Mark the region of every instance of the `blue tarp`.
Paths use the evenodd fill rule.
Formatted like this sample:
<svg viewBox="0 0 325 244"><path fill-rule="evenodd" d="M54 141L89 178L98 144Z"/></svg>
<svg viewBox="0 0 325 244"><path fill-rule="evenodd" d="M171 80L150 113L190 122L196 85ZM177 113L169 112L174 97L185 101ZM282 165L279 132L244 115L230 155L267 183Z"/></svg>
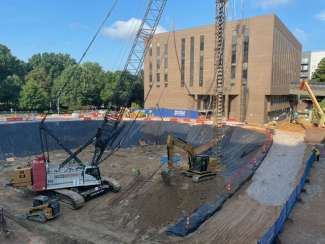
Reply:
<svg viewBox="0 0 325 244"><path fill-rule="evenodd" d="M197 119L199 115L200 114L196 111L190 110L174 109L158 108L154 108L150 109L145 109L143 110L145 114L149 115L153 115L159 117L164 117L162 118L169 117L184 118Z"/></svg>

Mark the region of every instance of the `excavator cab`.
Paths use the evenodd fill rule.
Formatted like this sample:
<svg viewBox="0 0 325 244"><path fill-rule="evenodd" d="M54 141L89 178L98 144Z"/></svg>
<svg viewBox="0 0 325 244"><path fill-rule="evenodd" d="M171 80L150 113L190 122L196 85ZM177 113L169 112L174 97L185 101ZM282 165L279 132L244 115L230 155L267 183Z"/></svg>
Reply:
<svg viewBox="0 0 325 244"><path fill-rule="evenodd" d="M209 160L210 159L208 155L195 155L197 156L189 157L189 170L193 172L206 172L208 170Z"/></svg>

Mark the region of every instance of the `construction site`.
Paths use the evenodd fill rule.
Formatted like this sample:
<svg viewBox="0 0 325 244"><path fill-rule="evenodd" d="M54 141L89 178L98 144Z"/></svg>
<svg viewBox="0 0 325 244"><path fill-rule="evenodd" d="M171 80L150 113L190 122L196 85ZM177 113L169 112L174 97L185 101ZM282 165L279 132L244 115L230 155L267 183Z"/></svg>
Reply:
<svg viewBox="0 0 325 244"><path fill-rule="evenodd" d="M160 82L160 59L174 50L160 51L160 46L170 37L170 33L155 34L168 0L149 0L117 86L123 85L129 74L144 75L144 109L128 109L132 101L114 110L66 113L11 116L3 115L0 119L0 243L201 243L324 243L325 214L323 213L325 185L323 181L325 174L325 113L307 80L301 81L300 89L309 96L313 109L312 120L296 112L297 102L289 93L283 92L292 80L299 79L301 46L280 20L274 15L227 23L227 0L217 0L210 5L216 9L214 26L174 33L175 55L163 62L171 67ZM281 81L283 68L274 62L283 61L278 55L284 42L290 49L283 65L288 65L287 81ZM193 44L197 34L200 44L189 49L190 56L194 58L194 53L200 53L199 62L193 61L185 62L185 40L189 39ZM200 71L198 85L193 84L196 65ZM237 41L242 41L240 55L235 56ZM241 71L235 71L233 67L239 61L243 63ZM58 91L58 99L68 84L68 79ZM87 48L84 56L102 28L102 24ZM103 23L108 19L115 6L116 0ZM189 69L189 77L183 73ZM249 61L256 65L251 68ZM233 27L241 31L235 33Z"/></svg>

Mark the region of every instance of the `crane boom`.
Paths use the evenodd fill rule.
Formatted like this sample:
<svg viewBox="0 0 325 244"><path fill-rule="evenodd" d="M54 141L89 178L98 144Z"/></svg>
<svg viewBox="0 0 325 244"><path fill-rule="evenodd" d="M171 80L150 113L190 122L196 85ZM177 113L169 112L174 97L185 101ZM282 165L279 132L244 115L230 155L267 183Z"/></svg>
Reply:
<svg viewBox="0 0 325 244"><path fill-rule="evenodd" d="M312 100L314 106L320 118L319 125L319 126L324 127L325 127L325 114L323 110L318 102L316 97L309 84L306 79L301 82L301 86L300 89L302 90L306 89L308 93Z"/></svg>
<svg viewBox="0 0 325 244"><path fill-rule="evenodd" d="M215 68L216 90L216 98L215 115L215 119L217 123L223 122L222 121L224 109L223 99L224 81L224 39L226 16L226 6L227 0L216 0L216 12L215 35Z"/></svg>
<svg viewBox="0 0 325 244"><path fill-rule="evenodd" d="M118 88L127 78L128 74L132 74L138 76L140 71L142 68L145 56L149 48L152 38L155 33L166 5L167 0L149 0L145 13L140 26L138 30L131 49L127 59L126 63L119 79L117 83ZM118 132L118 127L121 120L125 111L125 107L122 107L117 115L117 119L112 121L107 119L106 120L107 114L106 112L105 118L101 126L98 130L96 134L96 141L101 143L95 143L95 151L93 156L92 165L98 165L101 161L102 156L108 145L112 145L118 135L117 130Z"/></svg>
<svg viewBox="0 0 325 244"><path fill-rule="evenodd" d="M216 0L216 6L215 29L215 65L214 69L215 75L214 74L216 85L216 98L214 112L214 122L218 127L222 127L222 121L224 114L224 57L225 35L226 13L226 5L229 0ZM220 163L222 156L222 148L219 142L217 145L217 159ZM219 131L218 137L222 137L223 135L222 131Z"/></svg>
<svg viewBox="0 0 325 244"><path fill-rule="evenodd" d="M147 6L144 16L142 19L141 23L136 35L125 65L117 83L118 88L128 78L128 74L139 75L142 68L145 56L148 50L153 36L156 30L167 2L167 0L149 0ZM61 164L61 168L68 164L72 160L74 160L81 164L78 155L84 151L89 145L94 144L95 148L93 156L90 165L96 165L100 164L103 154L108 146L112 147L119 143L113 143L122 129L119 125L126 108L122 107L119 112L110 117L107 110L103 122L97 130L96 134L93 136L77 150L73 154L69 149L69 157L64 160ZM59 143L59 139L53 136L54 134L46 127L43 120L40 127L42 150L44 155L44 149L47 148L47 135L53 138ZM111 151L115 150L111 147Z"/></svg>

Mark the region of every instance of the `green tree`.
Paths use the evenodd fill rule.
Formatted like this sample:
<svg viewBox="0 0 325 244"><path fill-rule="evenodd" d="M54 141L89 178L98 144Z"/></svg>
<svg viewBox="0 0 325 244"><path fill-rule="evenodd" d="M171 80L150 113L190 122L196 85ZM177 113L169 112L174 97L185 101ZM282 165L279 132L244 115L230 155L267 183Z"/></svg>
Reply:
<svg viewBox="0 0 325 244"><path fill-rule="evenodd" d="M318 67L314 73L313 74L313 78L312 76L313 82L325 82L325 58L323 58L318 65Z"/></svg>
<svg viewBox="0 0 325 244"><path fill-rule="evenodd" d="M57 79L66 68L77 63L70 55L58 53L59 54L53 53L44 53L36 54L31 57L28 62L29 65L32 69L27 76L27 80L33 79L33 80L37 81L44 90L49 98L50 106L52 101L56 99L52 99L52 89L55 79Z"/></svg>
<svg viewBox="0 0 325 244"><path fill-rule="evenodd" d="M102 101L107 104L109 102L114 105L119 106L130 106L133 101L141 106L143 105L143 80L129 73L123 73L119 71L113 73L109 72L107 73L108 77L108 81L105 85L100 97L104 100Z"/></svg>
<svg viewBox="0 0 325 244"><path fill-rule="evenodd" d="M11 106L16 107L18 104L19 96L23 82L20 77L14 74L15 75L10 75L5 78L0 84L0 94L1 102L5 104L7 107Z"/></svg>
<svg viewBox="0 0 325 244"><path fill-rule="evenodd" d="M93 66L89 64L85 65L75 65L71 66L64 70L59 78L55 81L53 91L57 95L67 81L67 84L63 90L60 100L61 105L70 109L71 110L80 109L85 106L95 105L98 103L100 96L98 85L96 81L96 74L92 73L92 72L89 66Z"/></svg>
<svg viewBox="0 0 325 244"><path fill-rule="evenodd" d="M101 98L101 92L104 88L107 81L107 77L101 66L98 63L88 62L82 65L83 68L90 74L91 78L88 82L92 84L92 89L91 87L92 92L90 95L92 96L91 100L93 105L97 107L102 106L103 102Z"/></svg>
<svg viewBox="0 0 325 244"><path fill-rule="evenodd" d="M24 86L21 92L20 97L19 103L21 108L27 110L31 111L32 110L42 111L47 108L48 104L48 98L46 92L40 85L37 81L31 79L27 81L27 82Z"/></svg>
<svg viewBox="0 0 325 244"><path fill-rule="evenodd" d="M16 105L18 100L21 87L23 84L23 79L28 70L28 68L26 64L18 59L12 55L10 50L5 46L0 44L0 104L3 109L7 109Z"/></svg>
<svg viewBox="0 0 325 244"><path fill-rule="evenodd" d="M36 54L31 57L28 61L29 65L34 69L41 69L46 75L47 81L48 79L49 84L52 84L54 80L60 76L64 69L72 65L76 64L76 62L70 55L58 53L59 54L53 53L48 53L44 53Z"/></svg>
<svg viewBox="0 0 325 244"><path fill-rule="evenodd" d="M119 74L116 72L112 72L108 71L106 74L106 78L104 86L100 94L101 99L104 104L109 104L107 103L116 104L113 102L116 86L116 84L119 77Z"/></svg>

